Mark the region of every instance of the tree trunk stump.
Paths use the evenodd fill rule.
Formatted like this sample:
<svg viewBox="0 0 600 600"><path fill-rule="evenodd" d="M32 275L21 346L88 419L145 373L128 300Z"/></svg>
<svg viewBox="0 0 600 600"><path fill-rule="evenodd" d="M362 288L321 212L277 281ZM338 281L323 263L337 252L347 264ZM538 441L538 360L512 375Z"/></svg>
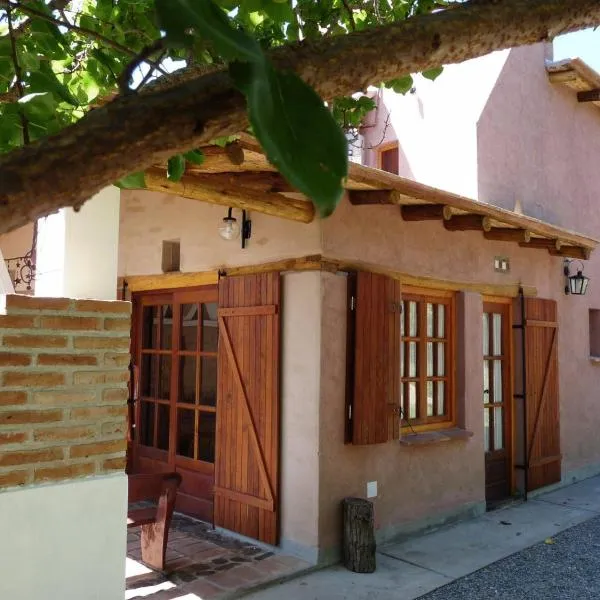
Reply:
<svg viewBox="0 0 600 600"><path fill-rule="evenodd" d="M347 569L359 573L373 573L376 568L376 545L374 533L374 511L372 502L358 498L344 498L343 503L343 515L344 531L343 544L344 564Z"/></svg>

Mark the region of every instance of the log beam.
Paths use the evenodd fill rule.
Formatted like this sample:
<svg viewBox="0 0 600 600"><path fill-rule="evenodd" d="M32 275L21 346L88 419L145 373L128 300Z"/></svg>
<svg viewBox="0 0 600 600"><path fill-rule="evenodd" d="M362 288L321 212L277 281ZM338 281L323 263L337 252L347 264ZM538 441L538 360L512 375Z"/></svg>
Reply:
<svg viewBox="0 0 600 600"><path fill-rule="evenodd" d="M348 190L348 196L349 200L352 205L386 205L403 204L406 200L411 198L396 190L384 189L378 189L376 190Z"/></svg>
<svg viewBox="0 0 600 600"><path fill-rule="evenodd" d="M581 247L575 246L561 246L560 250L549 249L549 253L553 256L561 256L567 258L573 258L581 260L589 260L591 253L589 249Z"/></svg>
<svg viewBox="0 0 600 600"><path fill-rule="evenodd" d="M552 252L553 251L560 252L561 248L564 244L558 239L547 239L533 238L527 243L519 243L520 247L535 249L545 249Z"/></svg>
<svg viewBox="0 0 600 600"><path fill-rule="evenodd" d="M491 222L490 217L473 214L469 214L465 215L453 215L451 219L444 222L444 227L450 231L480 231L489 232L491 229Z"/></svg>
<svg viewBox="0 0 600 600"><path fill-rule="evenodd" d="M600 88L596 88L590 90L577 92L577 98L579 103L588 102L593 102L600 101Z"/></svg>
<svg viewBox="0 0 600 600"><path fill-rule="evenodd" d="M507 228L500 228L493 227L488 231L483 233L486 240L516 242L525 244L530 242L531 238L531 234L528 230Z"/></svg>
<svg viewBox="0 0 600 600"><path fill-rule="evenodd" d="M402 218L407 221L437 220L441 219L446 221L452 219L452 211L451 207L445 205L429 204L423 204L421 205L405 205L401 207Z"/></svg>
<svg viewBox="0 0 600 600"><path fill-rule="evenodd" d="M199 185L212 188L236 189L241 192L247 189L258 192L285 193L299 193L279 173L272 171L248 171L228 172L208 173L187 168L186 174Z"/></svg>
<svg viewBox="0 0 600 600"><path fill-rule="evenodd" d="M177 182L169 181L163 171L154 167L145 172L146 190L166 193L204 202L251 211L258 212L285 219L306 223L313 221L315 214L313 202L289 198L276 193L260 192L220 183L212 183L209 177L200 184L197 182L195 176L186 174Z"/></svg>

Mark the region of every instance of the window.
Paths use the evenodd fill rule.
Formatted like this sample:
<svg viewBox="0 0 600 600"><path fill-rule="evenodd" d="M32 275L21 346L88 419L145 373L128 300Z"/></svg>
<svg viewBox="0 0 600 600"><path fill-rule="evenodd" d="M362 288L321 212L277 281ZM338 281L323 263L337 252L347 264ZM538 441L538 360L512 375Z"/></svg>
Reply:
<svg viewBox="0 0 600 600"><path fill-rule="evenodd" d="M454 349L453 335L454 313L454 297L452 293L430 291L408 290L404 287L402 297L400 370L400 386L402 427L407 428L418 426L446 426L453 422L454 417L453 396L454 398L453 379Z"/></svg>
<svg viewBox="0 0 600 600"><path fill-rule="evenodd" d="M399 149L397 143L389 144L378 150L378 168L393 174L398 175L399 171Z"/></svg>
<svg viewBox="0 0 600 600"><path fill-rule="evenodd" d="M600 309L589 309L589 355L592 357L600 357Z"/></svg>

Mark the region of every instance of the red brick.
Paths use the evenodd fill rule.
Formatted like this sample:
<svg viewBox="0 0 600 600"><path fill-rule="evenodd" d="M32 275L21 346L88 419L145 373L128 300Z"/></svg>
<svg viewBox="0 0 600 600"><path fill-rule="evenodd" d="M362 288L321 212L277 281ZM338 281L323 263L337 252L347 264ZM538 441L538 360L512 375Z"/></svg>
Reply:
<svg viewBox="0 0 600 600"><path fill-rule="evenodd" d="M34 431L34 441L63 441L86 440L93 439L96 435L96 431L90 427L83 427L63 427L38 429Z"/></svg>
<svg viewBox="0 0 600 600"><path fill-rule="evenodd" d="M127 414L127 406L105 406L103 407L77 408L71 409L70 414L71 419L80 419L93 420L110 417L125 417Z"/></svg>
<svg viewBox="0 0 600 600"><path fill-rule="evenodd" d="M105 313L109 314L114 313L118 313L128 315L131 313L131 303L120 301L109 301L87 300L78 300L74 302L74 309L81 312L90 312Z"/></svg>
<svg viewBox="0 0 600 600"><path fill-rule="evenodd" d="M62 411L60 410L14 410L12 411L4 411L0 412L0 425L9 425L35 423L45 423L61 421L63 416Z"/></svg>
<svg viewBox="0 0 600 600"><path fill-rule="evenodd" d="M96 402L96 396L94 392L66 392L48 391L35 393L33 396L32 404L39 404L49 406L58 406L84 404L88 404Z"/></svg>
<svg viewBox="0 0 600 600"><path fill-rule="evenodd" d="M19 353L9 352L0 352L0 366L26 366L31 364L31 355Z"/></svg>
<svg viewBox="0 0 600 600"><path fill-rule="evenodd" d="M123 421L115 422L103 423L101 427L101 432L103 436L111 436L121 434L124 436L127 427L126 424L126 420L121 420Z"/></svg>
<svg viewBox="0 0 600 600"><path fill-rule="evenodd" d="M69 309L71 302L71 300L67 298L49 298L35 297L20 295L6 295L6 308L8 313L11 310L29 310L33 311L46 310L57 310L64 311Z"/></svg>
<svg viewBox="0 0 600 600"><path fill-rule="evenodd" d="M51 316L47 317L42 317L40 323L40 328L45 329L74 330L96 330L100 329L100 320L96 318L92 317L64 316Z"/></svg>
<svg viewBox="0 0 600 600"><path fill-rule="evenodd" d="M0 488L4 488L20 486L24 485L28 482L29 478L29 471L23 470L18 471L14 471L7 473L0 474Z"/></svg>
<svg viewBox="0 0 600 600"><path fill-rule="evenodd" d="M108 367L128 367L130 360L130 354L126 353L108 353L108 352L104 354L104 365Z"/></svg>
<svg viewBox="0 0 600 600"><path fill-rule="evenodd" d="M8 347L29 348L63 348L67 346L67 338L63 336L43 335L30 335L23 334L19 335L7 335L3 336L3 345Z"/></svg>
<svg viewBox="0 0 600 600"><path fill-rule="evenodd" d="M115 470L124 471L126 466L126 457L115 458L107 459L102 462L101 469L104 471L111 471Z"/></svg>
<svg viewBox="0 0 600 600"><path fill-rule="evenodd" d="M27 401L27 393L23 391L0 391L0 406L18 405L23 404Z"/></svg>
<svg viewBox="0 0 600 600"><path fill-rule="evenodd" d="M14 328L21 329L34 328L36 323L35 317L33 317L22 315L0 315L0 328L12 329Z"/></svg>
<svg viewBox="0 0 600 600"><path fill-rule="evenodd" d="M129 381L129 372L120 370L118 371L89 371L75 372L73 376L73 381L75 385L91 385L106 384L123 383Z"/></svg>
<svg viewBox="0 0 600 600"><path fill-rule="evenodd" d="M128 336L118 337L85 336L84 336L74 338L74 347L77 349L84 349L88 350L93 349L105 349L128 350L130 346L130 341Z"/></svg>
<svg viewBox="0 0 600 600"><path fill-rule="evenodd" d="M93 474L95 471L95 465L92 463L81 463L71 465L55 467L37 468L35 469L34 478L35 482L54 480L74 479L75 478Z"/></svg>
<svg viewBox="0 0 600 600"><path fill-rule="evenodd" d="M37 364L44 366L93 366L97 365L98 359L96 356L92 355L66 354L40 354L37 359Z"/></svg>
<svg viewBox="0 0 600 600"><path fill-rule="evenodd" d="M27 432L0 432L0 445L23 443L27 438Z"/></svg>
<svg viewBox="0 0 600 600"><path fill-rule="evenodd" d="M63 458L63 453L61 448L54 447L56 448L50 448L26 451L16 451L0 453L0 466L11 466L44 462L49 462Z"/></svg>
<svg viewBox="0 0 600 600"><path fill-rule="evenodd" d="M16 371L14 372L5 372L3 375L3 383L5 386L42 387L51 387L65 385L65 373L45 372Z"/></svg>
<svg viewBox="0 0 600 600"><path fill-rule="evenodd" d="M129 393L127 388L118 388L116 389L107 389L103 390L102 395L102 402L119 402L123 403L127 401Z"/></svg>
<svg viewBox="0 0 600 600"><path fill-rule="evenodd" d="M112 441L98 442L90 444L77 445L70 448L70 457L73 458L88 458L86 457L102 454L110 454L125 451L127 445L126 440L114 440Z"/></svg>

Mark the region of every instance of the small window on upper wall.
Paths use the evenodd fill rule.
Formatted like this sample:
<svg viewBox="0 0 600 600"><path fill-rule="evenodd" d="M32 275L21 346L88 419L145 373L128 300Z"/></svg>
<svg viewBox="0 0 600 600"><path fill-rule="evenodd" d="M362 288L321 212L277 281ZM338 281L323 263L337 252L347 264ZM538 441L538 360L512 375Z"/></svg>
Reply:
<svg viewBox="0 0 600 600"><path fill-rule="evenodd" d="M600 309L589 309L589 355L592 357L600 357Z"/></svg>
<svg viewBox="0 0 600 600"><path fill-rule="evenodd" d="M377 165L379 169L397 175L399 174L399 151L398 144L394 142L393 144L388 144L382 147L378 151L378 161Z"/></svg>

